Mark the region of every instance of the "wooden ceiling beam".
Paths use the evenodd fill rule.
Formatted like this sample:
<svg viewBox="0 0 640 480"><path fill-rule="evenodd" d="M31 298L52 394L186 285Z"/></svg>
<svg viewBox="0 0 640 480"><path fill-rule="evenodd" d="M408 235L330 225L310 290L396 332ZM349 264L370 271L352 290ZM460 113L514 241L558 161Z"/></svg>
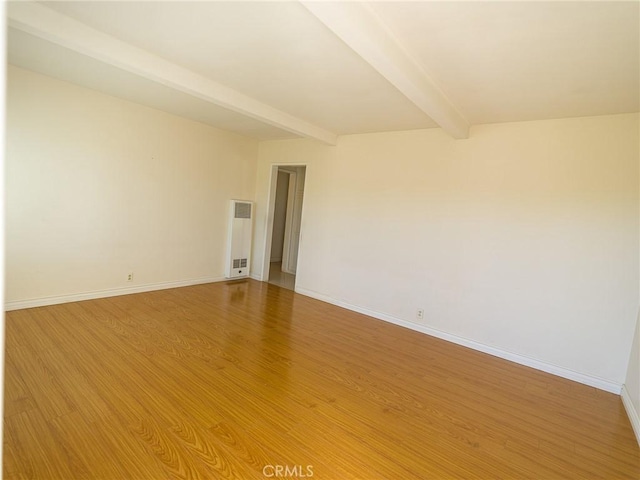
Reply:
<svg viewBox="0 0 640 480"><path fill-rule="evenodd" d="M329 2L301 0L303 5L349 47L353 50L450 135L458 139L469 137L469 124L429 75L420 67L418 62L406 51L390 30L370 7L362 2Z"/></svg>
<svg viewBox="0 0 640 480"><path fill-rule="evenodd" d="M7 2L7 25L12 27L150 80L164 85L214 104L300 136L315 139L334 146L338 140L336 134L282 111L171 62L90 27L80 22L34 2Z"/></svg>

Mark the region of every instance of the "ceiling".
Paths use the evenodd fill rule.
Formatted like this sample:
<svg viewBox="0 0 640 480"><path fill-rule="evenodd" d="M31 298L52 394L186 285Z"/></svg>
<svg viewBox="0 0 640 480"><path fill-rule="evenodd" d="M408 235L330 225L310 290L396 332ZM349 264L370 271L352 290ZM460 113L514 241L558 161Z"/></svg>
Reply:
<svg viewBox="0 0 640 480"><path fill-rule="evenodd" d="M8 63L258 139L308 137L335 144L337 135L441 127L455 138L466 138L469 125L632 112L640 111L640 2L634 2L340 2L90 2L8 2Z"/></svg>

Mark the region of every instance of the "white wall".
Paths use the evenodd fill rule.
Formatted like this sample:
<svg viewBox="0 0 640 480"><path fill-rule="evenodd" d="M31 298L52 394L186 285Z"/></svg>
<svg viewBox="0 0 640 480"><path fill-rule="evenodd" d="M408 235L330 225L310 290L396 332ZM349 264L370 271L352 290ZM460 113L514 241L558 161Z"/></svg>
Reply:
<svg viewBox="0 0 640 480"><path fill-rule="evenodd" d="M638 114L622 115L476 126L467 140L453 140L437 129L340 137L337 147L328 147L304 140L261 142L259 150L254 268L262 263L266 203L270 168L273 163L307 163L308 169L296 290L390 318L416 323L416 308L424 308L427 327L587 377L620 386L625 379L638 306L638 207Z"/></svg>
<svg viewBox="0 0 640 480"><path fill-rule="evenodd" d="M252 200L254 195L257 148L256 141L24 70L8 66L6 182L6 302L12 302L170 282L215 279L223 276L228 200L232 198ZM134 282L126 282L128 272L134 272Z"/></svg>

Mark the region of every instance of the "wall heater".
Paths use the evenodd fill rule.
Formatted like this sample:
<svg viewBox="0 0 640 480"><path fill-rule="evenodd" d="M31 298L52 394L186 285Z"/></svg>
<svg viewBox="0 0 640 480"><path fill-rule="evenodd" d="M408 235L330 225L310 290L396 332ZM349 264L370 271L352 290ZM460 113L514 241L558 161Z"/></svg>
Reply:
<svg viewBox="0 0 640 480"><path fill-rule="evenodd" d="M252 223L253 203L245 201L231 200L228 231L227 254L225 272L226 278L237 278L249 276L252 236Z"/></svg>

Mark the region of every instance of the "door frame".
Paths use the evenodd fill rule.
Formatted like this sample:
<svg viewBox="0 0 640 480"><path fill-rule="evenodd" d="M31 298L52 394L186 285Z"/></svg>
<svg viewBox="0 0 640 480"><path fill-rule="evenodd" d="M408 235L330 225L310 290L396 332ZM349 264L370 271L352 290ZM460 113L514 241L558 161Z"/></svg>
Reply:
<svg viewBox="0 0 640 480"><path fill-rule="evenodd" d="M263 248L263 259L260 271L260 277L263 282L268 282L269 278L274 219L278 172L279 167L305 167L305 178L304 191L306 191L309 169L309 165L305 163L275 163L270 165L269 186L267 201L267 209L265 221L265 236ZM298 244L298 263L299 265L301 240L303 235L304 215L304 199L302 205L302 217L299 236L300 240ZM290 180L290 189L292 182Z"/></svg>
<svg viewBox="0 0 640 480"><path fill-rule="evenodd" d="M294 171L280 170L279 168L278 172L283 172L289 175L287 203L285 217L285 225L282 258L282 271L291 274L296 274L290 267L291 259L291 251L293 232L293 220L295 212L295 207L298 177L298 173Z"/></svg>

